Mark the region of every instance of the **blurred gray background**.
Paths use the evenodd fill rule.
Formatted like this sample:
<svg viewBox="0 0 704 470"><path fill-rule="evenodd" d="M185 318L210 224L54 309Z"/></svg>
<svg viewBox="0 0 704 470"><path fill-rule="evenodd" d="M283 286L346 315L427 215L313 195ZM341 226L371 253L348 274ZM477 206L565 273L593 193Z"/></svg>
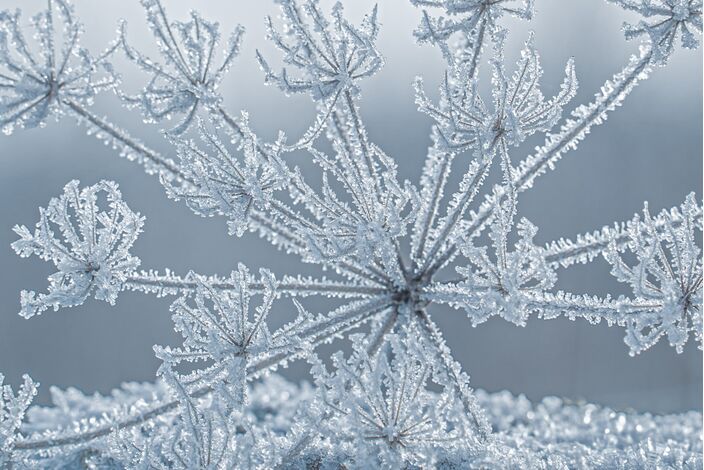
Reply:
<svg viewBox="0 0 704 470"><path fill-rule="evenodd" d="M199 219L182 204L169 201L157 180L84 133L69 117L41 129L21 131L0 140L0 369L14 385L25 372L42 383L39 402L47 402L49 385L76 386L88 392L106 392L122 382L151 380L158 365L152 351L152 344L177 344L168 312L170 300L130 293L121 294L115 307L93 300L82 306L23 321L18 315L20 289L44 290L52 267L36 259L22 260L10 250L13 224L34 225L40 208L73 177L88 185L102 179L117 180L129 205L147 217L146 227L133 250L142 260L142 267L227 274L240 260L253 268L265 266L282 275L300 269L296 259L270 249L267 243L252 236L237 239L226 234L224 219ZM653 212L681 203L690 190L702 197L702 59L699 51L678 51L666 69L659 69L574 152L570 153L519 200L519 212L540 227L538 242L567 237L632 217L647 199ZM673 412L702 408L702 353L691 343L680 356L664 342L635 358L628 357L622 329L565 320L541 321L534 318L522 329L497 318L473 329L460 312L439 308L434 314L457 358L471 376L473 386L492 391L507 389L534 399L554 395L600 403L621 409ZM445 67L436 49L416 46L411 35L421 16L406 0L387 0L380 3L381 32L378 44L387 61L381 72L363 84L362 112L372 139L399 161L401 177L418 182L431 122L415 110L411 83L415 75L424 75L429 92L434 91ZM530 23L509 20L512 31L506 48L509 70L530 30L534 30L544 69L543 90L548 97L557 92L567 57L574 55L581 89L567 111L589 101L605 80L621 69L638 44L624 41L619 26L632 16L601 0L538 0L536 18ZM207 18L219 20L225 34L238 22L247 28L242 52L221 88L233 113L248 109L254 129L265 139L272 139L281 128L294 138L303 132L315 113L308 97L286 98L275 88L265 87L253 53L259 47L270 59L280 57L266 42L262 18L279 13L273 1L201 1L195 6ZM131 43L153 53L154 47L138 1L75 1L77 12L87 28L83 43L96 53L115 37L118 18L128 18ZM601 261L560 271L560 288L580 293L628 293L608 276L608 266ZM137 112L123 110L112 95L98 99L94 108L164 152L170 152L155 126L143 124ZM136 91L145 78L121 58L115 60L128 90ZM25 21L45 4L39 0L0 0L0 8L25 8ZM171 19L184 19L194 2L165 0ZM346 1L350 16L356 19L373 4L368 0ZM294 379L305 378L306 365L298 364L286 373ZM525 157L538 139L513 152L514 161ZM324 307L308 300L305 305L313 311ZM302 272L316 274L315 268L305 265Z"/></svg>

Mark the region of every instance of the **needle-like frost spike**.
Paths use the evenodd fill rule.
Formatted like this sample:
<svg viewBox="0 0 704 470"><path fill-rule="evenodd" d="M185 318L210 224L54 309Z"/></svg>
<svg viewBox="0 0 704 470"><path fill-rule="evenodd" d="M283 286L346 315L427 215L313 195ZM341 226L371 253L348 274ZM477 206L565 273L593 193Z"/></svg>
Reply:
<svg viewBox="0 0 704 470"><path fill-rule="evenodd" d="M144 218L131 210L123 200L117 184L107 181L83 188L75 180L65 185L63 194L50 200L48 207L40 210L40 219L33 233L26 226L15 226L14 230L21 238L12 244L12 248L22 257L36 255L46 261L51 261L59 270L49 276L49 291L45 294L25 290L21 294L21 315L28 318L41 313L48 309L81 305L90 295L113 304L128 274L133 273L139 265L140 260L128 252L142 229Z"/></svg>

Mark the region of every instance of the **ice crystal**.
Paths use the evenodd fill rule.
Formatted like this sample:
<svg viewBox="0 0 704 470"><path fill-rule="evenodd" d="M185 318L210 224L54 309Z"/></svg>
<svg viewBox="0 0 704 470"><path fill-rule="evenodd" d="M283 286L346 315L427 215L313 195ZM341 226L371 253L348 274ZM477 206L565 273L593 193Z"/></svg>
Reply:
<svg viewBox="0 0 704 470"><path fill-rule="evenodd" d="M182 345L154 347L162 363L154 384L126 384L108 396L87 396L76 390L52 389L53 407L28 407L36 387L28 377L17 395L4 386L0 416L0 463L17 467L166 468L418 468L484 468L499 465L515 468L610 468L702 466L701 413L656 417L547 398L537 405L506 393L491 395L470 388L468 375L454 359L434 318L437 303L465 311L473 326L495 315L522 327L530 317L582 319L622 326L631 354L640 353L664 338L680 353L691 335L702 346L701 207L693 194L680 206L653 216L647 210L626 223L540 246L534 242L538 227L517 216L520 196L624 102L630 93L673 53L677 35L685 47L696 47L693 30L701 30L701 1L612 1L653 20L625 28L628 38L647 36L635 56L601 88L591 103L580 105L564 120L561 113L577 91L576 67L569 58L560 90L549 100L538 89L542 70L531 33L513 74L506 73L504 14L531 19L534 3L505 0L412 0L424 10L416 39L437 46L448 64L437 105L423 94L421 78L416 83L418 109L433 117L432 142L419 184L398 180L396 161L371 141L360 115L361 84L384 65L376 43L380 23L376 7L356 26L346 19L340 2L326 16L317 1L279 0L283 29L267 18L268 36L284 56L280 73L257 51L264 78L287 93L309 94L319 110L304 136L290 139L282 131L273 143L256 136L244 111L237 119L224 108L219 88L238 51L243 29L234 29L221 61L214 60L220 39L219 26L194 12L188 22L171 22L160 0L141 1L161 58L153 61L128 42L125 24L118 40L96 59L76 47L81 28L67 2L55 0L34 21L45 54L35 60L22 37L19 13L0 13L0 114L4 128L42 124L50 111L61 117L66 110L94 135L160 177L170 198L184 201L198 216L224 216L231 234L257 233L276 247L332 273L331 278L277 275L263 268L257 276L241 265L226 277L191 272L182 277L168 269L138 271L139 260L130 253L144 219L125 204L115 183L103 182L83 188L74 180L42 210L35 232L19 225L13 247L20 256L36 255L56 265L47 293L21 292L22 313L26 317L87 302L92 297L113 303L123 289L175 298L170 311ZM166 133L176 158L162 155L89 110L94 93L117 86L106 59L119 51L151 76L137 97L117 90L127 107L138 106L147 121L160 124L178 115L178 123ZM555 290L560 269L605 257L616 279L630 285L631 295L611 298ZM299 358L310 362L316 387L294 385L271 373ZM340 351L328 362L318 345L347 337L354 349L346 358ZM290 163L290 152L305 153L320 170L320 182ZM61 12L68 41L59 55L54 52L53 10ZM510 154L531 135L544 135L546 142L521 161ZM491 106L479 96L479 67L488 62L491 68ZM491 168L498 158L505 178L476 202ZM306 305L308 296L329 297L338 305L314 314ZM449 188L450 175L460 163L464 172L454 193ZM279 305L293 315L287 324L270 318ZM108 73L104 81L92 79L99 66ZM81 57L80 65L69 66L72 54Z"/></svg>

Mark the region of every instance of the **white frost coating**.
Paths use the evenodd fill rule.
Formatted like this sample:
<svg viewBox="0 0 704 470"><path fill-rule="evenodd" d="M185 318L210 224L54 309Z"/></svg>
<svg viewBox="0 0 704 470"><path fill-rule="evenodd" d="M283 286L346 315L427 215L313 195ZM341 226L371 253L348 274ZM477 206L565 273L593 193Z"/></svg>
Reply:
<svg viewBox="0 0 704 470"><path fill-rule="evenodd" d="M240 264L230 275L177 274L168 269L137 270L140 261L129 253L144 221L123 202L115 183L104 182L82 189L73 181L41 213L35 232L20 226L13 247L22 257L35 254L57 266L46 294L22 292L22 315L29 317L45 310L83 304L93 297L113 303L123 289L176 298L170 310L182 344L154 348L162 364L155 384L129 384L105 397L52 389L54 407L29 408L27 423L22 419L36 388L28 378L17 396L4 387L0 427L0 463L20 467L197 468L405 467L484 468L499 463L520 468L616 468L701 465L701 413L664 417L619 413L589 405L570 405L551 397L536 405L506 394L488 395L470 387L469 376L453 357L435 318L440 303L464 310L475 327L495 315L522 327L530 317L581 319L624 327L631 354L642 352L664 337L680 353L690 336L702 342L701 206L691 194L681 206L593 232L537 247L533 241L538 228L518 216L519 196L623 102L633 89L672 53L676 36L693 48L692 30L701 29L701 2L615 1L651 20L627 31L629 37L646 36L637 56L601 88L593 102L579 106L560 124L561 115L577 88L574 63L568 60L561 89L549 100L538 91L541 69L531 34L513 75L507 74L503 50L506 31L498 23L504 14L530 20L533 3L504 0L415 0L414 4L443 12L438 18L424 11L416 37L439 47L448 65L438 105L431 102L416 83L418 108L433 117L432 142L418 186L398 179L397 161L372 142L359 113L363 79L375 74L384 63L375 43L381 23L375 8L355 27L345 18L339 2L327 17L315 1L280 0L282 28L267 20L269 37L283 54L284 69L279 74L258 54L266 79L287 93L308 93L320 109L304 136L290 144L282 131L272 143L254 134L246 113L230 114L217 91L238 51L243 29L237 27L218 61L219 27L193 12L187 22L171 22L160 0L143 0L146 16L159 50L159 61L148 58L127 41L126 26L107 53L94 60L82 51L81 93L73 93L57 60L77 51L69 40L66 55L49 54L34 60L20 36L19 13L0 12L0 117L5 127L40 125L51 112L60 118L66 110L94 135L159 177L171 198L184 201L197 215L225 217L231 234L256 233L278 248L329 271L323 276L253 274ZM159 124L176 115L180 121L166 133L175 155L159 154L90 109L94 93L117 86L110 72L105 83L90 78L99 66L109 72L108 54L121 52L151 76L136 98L117 90L127 106L137 105L147 120ZM603 256L613 265L612 275L633 287L631 294L616 299L554 290L560 269ZM40 43L58 42L51 11L60 11L70 34L80 30L68 3L54 0L37 18ZM310 361L316 387L297 388L272 373L301 358ZM492 51L492 105L485 104L477 92L484 51ZM342 337L354 345L351 356L334 355L330 372L320 347ZM520 162L510 153L533 133L545 136L545 144ZM318 169L319 180L291 164L291 151L303 152ZM501 185L485 189L483 181L498 158L505 178ZM305 305L311 297L325 298L330 306L315 314ZM24 74L36 74L35 86L28 87ZM29 107L26 113L14 113L16 105ZM274 313L288 311L284 322Z"/></svg>

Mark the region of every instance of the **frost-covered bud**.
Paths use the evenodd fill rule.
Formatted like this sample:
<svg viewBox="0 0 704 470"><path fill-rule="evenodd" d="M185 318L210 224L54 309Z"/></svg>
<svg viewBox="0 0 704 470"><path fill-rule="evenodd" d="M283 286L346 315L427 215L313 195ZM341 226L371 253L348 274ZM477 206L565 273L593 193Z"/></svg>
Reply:
<svg viewBox="0 0 704 470"><path fill-rule="evenodd" d="M653 51L653 62L664 64L674 51L674 46L678 36L683 48L694 49L699 46L699 41L695 36L695 31L702 33L702 0L608 0L628 10L634 11L642 15L645 19L636 24L624 23L623 28L626 38L630 39L647 35Z"/></svg>
<svg viewBox="0 0 704 470"><path fill-rule="evenodd" d="M636 257L637 263L633 266L622 257L614 241L603 255L612 266L611 273L620 281L630 284L637 299L635 306L625 310L627 334L625 340L634 355L652 347L661 337L666 336L671 346L681 353L691 333L702 347L702 269L701 250L697 244L696 230L701 234L702 226L701 211L692 192L678 210L664 211L656 218L651 217L646 204L642 217L636 215L628 227L629 242L628 248ZM637 311L640 304L649 306L648 311Z"/></svg>
<svg viewBox="0 0 704 470"><path fill-rule="evenodd" d="M196 12L191 12L191 20L187 22L169 22L164 9L159 0L141 0L146 12L147 20L158 46L162 61L158 62L147 57L127 44L125 23L121 29L121 42L128 58L144 71L153 75L151 79L139 95L135 97L125 97L127 103L141 108L147 122L159 122L177 115L182 115L179 122L169 131L176 135L181 134L188 129L201 106L211 110L218 107L222 99L217 88L239 52L244 28L238 25L231 34L220 65L215 65L214 58L220 39L219 24L207 21Z"/></svg>
<svg viewBox="0 0 704 470"><path fill-rule="evenodd" d="M12 248L22 257L37 255L43 260L53 262L58 271L49 276L49 291L45 294L22 290L21 297L22 308L20 314L27 319L48 309L81 305L90 295L113 304L128 275L136 270L140 263L139 259L128 252L142 230L144 219L140 214L132 211L122 199L117 183L106 181L80 189L78 181L74 180L67 184L62 195L51 199L46 209L40 209L40 219L33 233L26 226L15 226L14 231L22 238L12 243ZM100 209L104 203L106 210Z"/></svg>
<svg viewBox="0 0 704 470"><path fill-rule="evenodd" d="M115 43L95 59L79 43L84 28L74 17L73 7L66 0L49 0L47 9L34 16L32 20L39 49L37 53L33 54L21 31L19 10L14 12L0 11L0 126L5 134L9 134L16 128L41 126L51 114L60 115L64 106L90 104L99 91L111 89L118 80L106 58L117 48ZM61 31L57 31L56 23L62 23Z"/></svg>
<svg viewBox="0 0 704 470"><path fill-rule="evenodd" d="M307 0L301 9L294 0L280 0L282 15L286 28L286 34L282 35L274 28L271 18L267 18L267 27L269 36L276 46L284 54L283 63L300 70L301 76L297 78L290 77L287 68L282 69L280 75L275 73L261 54L257 52L259 63L266 76L266 83L274 83L287 93L309 93L315 101L336 100L341 92L346 91L356 94L360 91L356 82L360 79L371 76L377 72L384 63L374 44L378 31L377 8L364 18L360 27L353 26L343 16L343 8L341 3L336 3L332 10L332 21L327 20L320 10L317 0ZM304 14L312 24L307 24L304 20Z"/></svg>

